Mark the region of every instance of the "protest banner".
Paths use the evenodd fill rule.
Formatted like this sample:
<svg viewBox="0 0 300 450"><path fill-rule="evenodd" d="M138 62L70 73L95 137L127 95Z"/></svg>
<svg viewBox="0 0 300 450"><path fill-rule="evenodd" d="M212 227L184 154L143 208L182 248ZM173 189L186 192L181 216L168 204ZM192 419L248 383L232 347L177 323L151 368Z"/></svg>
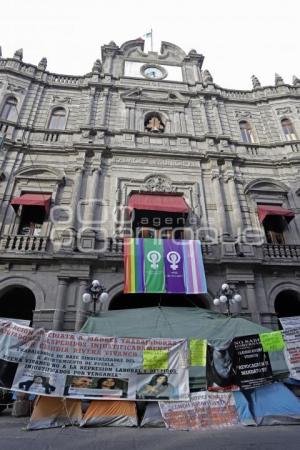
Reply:
<svg viewBox="0 0 300 450"><path fill-rule="evenodd" d="M190 402L165 402L159 401L160 409L167 428L177 430L201 430L214 429L237 425L239 422L239 418L232 392L212 393L203 390L202 392L192 393Z"/></svg>
<svg viewBox="0 0 300 450"><path fill-rule="evenodd" d="M284 330L292 328L300 328L300 316L294 316L292 317L283 317L279 318L281 324L283 329Z"/></svg>
<svg viewBox="0 0 300 450"><path fill-rule="evenodd" d="M273 380L272 371L268 353L264 352L262 346L259 335L250 335L248 336L238 337L233 339L232 344L234 352L234 367L236 378L236 382L241 389L252 389L271 383Z"/></svg>
<svg viewBox="0 0 300 450"><path fill-rule="evenodd" d="M290 373L290 377L300 381L300 327L296 328L287 328L282 331L285 343L285 348L284 352L287 365Z"/></svg>
<svg viewBox="0 0 300 450"><path fill-rule="evenodd" d="M189 394L188 371L188 350L187 339L164 339L122 338L55 331L46 331L42 329L34 329L9 322L0 321L0 359L18 364L17 370L12 385L3 387L42 395L65 396L79 398L119 398L134 399L138 398L157 399L188 399Z"/></svg>

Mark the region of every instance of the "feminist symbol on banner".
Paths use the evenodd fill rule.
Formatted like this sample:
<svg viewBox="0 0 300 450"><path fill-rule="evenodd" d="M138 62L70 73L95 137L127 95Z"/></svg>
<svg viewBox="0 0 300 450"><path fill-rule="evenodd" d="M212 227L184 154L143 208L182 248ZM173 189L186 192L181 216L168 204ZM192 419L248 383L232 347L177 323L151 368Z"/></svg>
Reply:
<svg viewBox="0 0 300 450"><path fill-rule="evenodd" d="M161 254L157 251L153 250L149 252L148 251L147 257L148 261L152 263L151 265L151 269L152 267L155 271L158 267L158 264L161 259Z"/></svg>
<svg viewBox="0 0 300 450"><path fill-rule="evenodd" d="M179 253L175 251L170 251L167 255L167 259L170 264L171 269L175 271L178 267L178 264L176 263L179 263L181 259L181 257Z"/></svg>

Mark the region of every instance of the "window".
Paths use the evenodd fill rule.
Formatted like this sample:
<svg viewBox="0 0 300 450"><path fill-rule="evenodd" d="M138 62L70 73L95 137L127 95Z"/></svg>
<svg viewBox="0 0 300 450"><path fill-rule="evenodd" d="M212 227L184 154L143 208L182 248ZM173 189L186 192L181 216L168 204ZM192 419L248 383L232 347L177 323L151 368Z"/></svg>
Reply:
<svg viewBox="0 0 300 450"><path fill-rule="evenodd" d="M285 243L284 231L287 227L287 222L285 218L286 217L276 216L267 216L263 223L264 228L266 237L267 243L271 244L275 244L284 245Z"/></svg>
<svg viewBox="0 0 300 450"><path fill-rule="evenodd" d="M239 124L241 135L243 142L248 143L254 143L254 140L252 130L250 124L246 121L240 121Z"/></svg>
<svg viewBox="0 0 300 450"><path fill-rule="evenodd" d="M18 234L22 235L26 235L39 236L41 233L43 223L45 219L45 209L40 206L31 206L23 205L22 210Z"/></svg>
<svg viewBox="0 0 300 450"><path fill-rule="evenodd" d="M66 110L63 108L57 108L52 111L52 112L49 123L49 129L58 130L64 130L66 125Z"/></svg>
<svg viewBox="0 0 300 450"><path fill-rule="evenodd" d="M293 125L291 121L291 120L286 118L281 120L282 129L286 140L290 141L292 140L296 140L297 138L296 134L295 133Z"/></svg>
<svg viewBox="0 0 300 450"><path fill-rule="evenodd" d="M8 97L3 107L1 114L1 119L7 120L8 121L15 122L17 119L18 116L17 107L18 100L14 97Z"/></svg>
<svg viewBox="0 0 300 450"><path fill-rule="evenodd" d="M148 113L145 117L144 125L145 131L152 133L163 133L165 128L165 125L164 125L162 120L160 114L156 113Z"/></svg>

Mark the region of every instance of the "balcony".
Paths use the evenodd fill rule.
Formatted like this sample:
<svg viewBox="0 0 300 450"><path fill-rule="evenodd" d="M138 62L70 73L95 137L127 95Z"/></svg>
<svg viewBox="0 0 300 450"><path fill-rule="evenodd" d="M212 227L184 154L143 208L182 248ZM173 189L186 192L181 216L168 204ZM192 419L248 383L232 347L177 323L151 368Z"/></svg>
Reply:
<svg viewBox="0 0 300 450"><path fill-rule="evenodd" d="M0 252L16 252L20 253L31 252L36 252L40 253L45 252L47 243L48 242L48 238L44 236L18 235L12 235L10 236L2 236L0 239Z"/></svg>
<svg viewBox="0 0 300 450"><path fill-rule="evenodd" d="M271 260L275 259L294 261L299 261L300 263L300 245L290 245L268 244L264 244L263 247L263 254L264 260Z"/></svg>

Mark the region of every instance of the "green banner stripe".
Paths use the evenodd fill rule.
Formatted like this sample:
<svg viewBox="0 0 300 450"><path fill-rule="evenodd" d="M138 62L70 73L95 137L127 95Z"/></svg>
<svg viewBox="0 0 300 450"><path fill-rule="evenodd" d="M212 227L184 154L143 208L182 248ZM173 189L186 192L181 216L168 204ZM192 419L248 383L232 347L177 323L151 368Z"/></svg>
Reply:
<svg viewBox="0 0 300 450"><path fill-rule="evenodd" d="M164 260L163 243L161 239L144 239L144 261L145 283L145 292L164 293L165 291L165 281Z"/></svg>

